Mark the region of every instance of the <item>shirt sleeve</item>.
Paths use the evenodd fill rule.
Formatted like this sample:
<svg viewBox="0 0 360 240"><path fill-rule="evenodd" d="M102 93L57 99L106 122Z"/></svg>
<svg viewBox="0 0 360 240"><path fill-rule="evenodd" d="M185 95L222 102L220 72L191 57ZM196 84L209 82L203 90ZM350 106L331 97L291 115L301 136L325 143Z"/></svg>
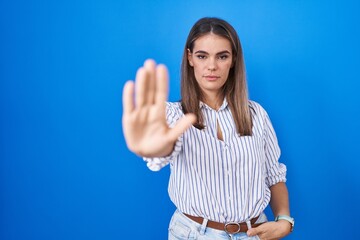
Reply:
<svg viewBox="0 0 360 240"><path fill-rule="evenodd" d="M268 187L270 187L275 184L279 182L286 182L286 174L287 170L286 166L278 161L280 157L281 152L278 143L277 137L269 117L264 109L265 116L264 114L264 138L265 160L265 167L266 173L265 182Z"/></svg>
<svg viewBox="0 0 360 240"><path fill-rule="evenodd" d="M147 161L147 166L150 170L154 171L158 171L160 170L167 165L178 156L182 148L183 139L183 135L181 135L177 140L175 143L173 151L169 155L165 157L143 158L146 163ZM181 116L180 112L182 112L179 107L174 104L176 103L167 103L166 110L166 116L167 124L168 124L170 128L174 127L177 121L179 120Z"/></svg>

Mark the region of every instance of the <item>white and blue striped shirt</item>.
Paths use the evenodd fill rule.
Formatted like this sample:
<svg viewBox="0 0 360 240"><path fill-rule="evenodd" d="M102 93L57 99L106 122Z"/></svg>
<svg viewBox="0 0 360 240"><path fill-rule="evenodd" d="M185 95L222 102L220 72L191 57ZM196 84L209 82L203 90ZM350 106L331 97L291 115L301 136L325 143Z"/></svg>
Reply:
<svg viewBox="0 0 360 240"><path fill-rule="evenodd" d="M275 133L266 111L257 103L249 101L253 122L253 136L238 136L232 114L225 99L222 105L217 111L201 102L201 110L204 115L205 129L199 130L193 126L179 137L172 152L169 156L160 158L144 158L149 168L155 172L170 163L171 171L168 190L171 200L180 211L195 216L199 216L217 222L242 222L257 216L265 209L270 200L270 191L269 187L277 183L286 181L286 166L278 162L280 151ZM176 122L184 115L179 102L167 103L167 121L170 127L174 126ZM219 140L217 136L217 121L222 131L223 141Z"/></svg>

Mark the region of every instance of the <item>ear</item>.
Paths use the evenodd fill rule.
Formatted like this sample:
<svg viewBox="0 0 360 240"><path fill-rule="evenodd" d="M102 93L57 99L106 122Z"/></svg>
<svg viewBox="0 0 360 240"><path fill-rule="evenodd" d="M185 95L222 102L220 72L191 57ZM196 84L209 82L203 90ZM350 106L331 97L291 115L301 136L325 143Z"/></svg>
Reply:
<svg viewBox="0 0 360 240"><path fill-rule="evenodd" d="M188 58L189 65L193 67L192 57L192 53L191 53L190 49L187 49L187 60Z"/></svg>

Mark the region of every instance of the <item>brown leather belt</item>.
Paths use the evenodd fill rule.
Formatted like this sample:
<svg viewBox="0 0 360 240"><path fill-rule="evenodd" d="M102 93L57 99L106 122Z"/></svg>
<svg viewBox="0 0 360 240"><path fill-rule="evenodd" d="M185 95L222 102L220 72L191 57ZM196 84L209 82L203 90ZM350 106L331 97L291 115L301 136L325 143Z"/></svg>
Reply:
<svg viewBox="0 0 360 240"><path fill-rule="evenodd" d="M241 232L247 232L248 228L246 222L237 223L233 222L225 223L227 224L211 221L212 220L208 220L207 225L207 227L223 231L227 232L229 234L233 234ZM204 219L205 218L192 216L184 213L185 216L194 221L200 224L202 224ZM257 223L255 223L259 217L257 217L250 220L251 224L251 225L253 228L258 226L262 224L262 223L255 224Z"/></svg>

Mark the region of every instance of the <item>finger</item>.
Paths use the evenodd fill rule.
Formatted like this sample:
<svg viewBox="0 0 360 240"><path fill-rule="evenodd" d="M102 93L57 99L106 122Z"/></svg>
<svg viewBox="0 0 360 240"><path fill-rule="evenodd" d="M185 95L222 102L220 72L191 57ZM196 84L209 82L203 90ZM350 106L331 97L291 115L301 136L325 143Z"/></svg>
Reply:
<svg viewBox="0 0 360 240"><path fill-rule="evenodd" d="M278 240L278 238L274 238L272 235L267 232L262 232L264 233L261 233L257 235L260 239L264 239L268 240L272 239L270 240Z"/></svg>
<svg viewBox="0 0 360 240"><path fill-rule="evenodd" d="M247 235L250 236L255 236L260 234L264 231L263 230L261 227L261 224L260 226L253 228L252 228L247 231Z"/></svg>
<svg viewBox="0 0 360 240"><path fill-rule="evenodd" d="M257 231L256 230L252 228L253 229L249 229L247 232L247 234L249 237L256 236L257 235Z"/></svg>
<svg viewBox="0 0 360 240"><path fill-rule="evenodd" d="M168 92L168 73L167 69L165 65L160 64L156 69L156 78L157 76L156 85L156 90L155 103L158 104L163 104L166 100L167 102Z"/></svg>
<svg viewBox="0 0 360 240"><path fill-rule="evenodd" d="M189 128L196 122L196 116L193 114L187 114L179 120L173 128L169 131L168 135L171 141L176 141L180 135L184 132Z"/></svg>
<svg viewBox="0 0 360 240"><path fill-rule="evenodd" d="M135 101L136 107L140 107L144 105L145 105L147 96L146 86L147 84L147 80L148 76L147 75L147 71L145 70L146 69L142 67L140 68L139 68L136 75L135 90Z"/></svg>
<svg viewBox="0 0 360 240"><path fill-rule="evenodd" d="M147 90L147 96L146 103L149 104L153 104L154 102L155 93L156 77L156 64L154 60L150 59L147 59L144 64L144 68L146 69L148 76L147 87L146 92Z"/></svg>
<svg viewBox="0 0 360 240"><path fill-rule="evenodd" d="M124 114L128 114L132 112L133 111L135 106L134 105L134 83L131 81L127 81L124 86L123 91L123 110Z"/></svg>

